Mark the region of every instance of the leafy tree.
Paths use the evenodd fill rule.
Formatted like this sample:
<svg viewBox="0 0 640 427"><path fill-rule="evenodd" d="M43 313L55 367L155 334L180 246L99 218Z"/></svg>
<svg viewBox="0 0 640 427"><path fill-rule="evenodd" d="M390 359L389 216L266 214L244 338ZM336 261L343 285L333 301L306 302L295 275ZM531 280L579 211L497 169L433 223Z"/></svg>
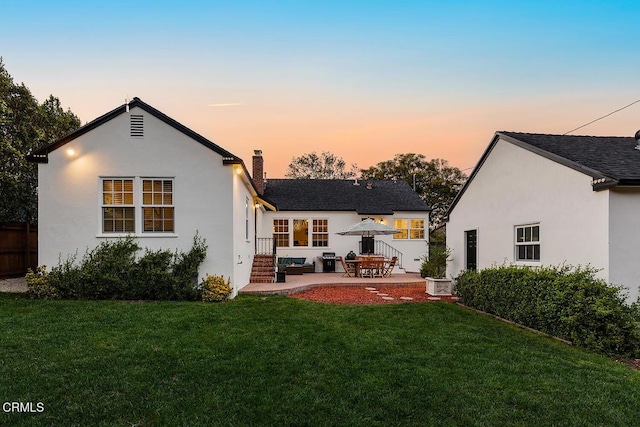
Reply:
<svg viewBox="0 0 640 427"><path fill-rule="evenodd" d="M403 180L410 184L421 198L432 208L431 217L432 228L438 226L443 220L447 209L466 180L467 176L457 168L449 166L447 161L442 159L433 159L428 162L423 154L408 153L404 154L396 154L393 160L384 161L367 169L361 170L361 176L363 180L370 179L394 179Z"/></svg>
<svg viewBox="0 0 640 427"><path fill-rule="evenodd" d="M26 155L44 144L52 141L80 126L80 119L69 110L63 110L59 100L52 95L40 105L23 82L16 85L6 69L0 56L0 223L11 221L35 221L37 217L37 166L26 161Z"/></svg>
<svg viewBox="0 0 640 427"><path fill-rule="evenodd" d="M310 153L297 157L293 157L291 162L288 167L287 177L298 179L347 179L355 177L355 171L345 171L346 164L343 159L325 151L319 155L315 152Z"/></svg>

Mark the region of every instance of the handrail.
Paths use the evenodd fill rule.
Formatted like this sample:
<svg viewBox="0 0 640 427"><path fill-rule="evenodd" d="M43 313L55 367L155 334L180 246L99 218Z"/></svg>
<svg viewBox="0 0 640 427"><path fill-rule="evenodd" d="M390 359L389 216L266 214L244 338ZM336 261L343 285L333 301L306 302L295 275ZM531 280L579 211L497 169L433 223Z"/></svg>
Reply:
<svg viewBox="0 0 640 427"><path fill-rule="evenodd" d="M374 255L380 255L387 259L390 259L397 256L397 265L402 268L402 260L403 254L398 250L392 246L385 242L380 240L374 240ZM362 241L359 241L359 250L362 254Z"/></svg>
<svg viewBox="0 0 640 427"><path fill-rule="evenodd" d="M256 238L256 255L271 255L275 256L276 251L276 247L275 240L271 237L266 237L262 238L258 237L260 238Z"/></svg>

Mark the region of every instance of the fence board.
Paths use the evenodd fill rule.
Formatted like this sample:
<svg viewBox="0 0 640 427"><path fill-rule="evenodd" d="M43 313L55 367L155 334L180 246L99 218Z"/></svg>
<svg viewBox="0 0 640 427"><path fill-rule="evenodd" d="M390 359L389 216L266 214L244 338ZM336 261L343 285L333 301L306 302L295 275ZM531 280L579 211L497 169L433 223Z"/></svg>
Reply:
<svg viewBox="0 0 640 427"><path fill-rule="evenodd" d="M0 225L0 278L23 276L27 272L28 268L34 268L38 265L37 230L37 225L33 224L12 222L6 224Z"/></svg>

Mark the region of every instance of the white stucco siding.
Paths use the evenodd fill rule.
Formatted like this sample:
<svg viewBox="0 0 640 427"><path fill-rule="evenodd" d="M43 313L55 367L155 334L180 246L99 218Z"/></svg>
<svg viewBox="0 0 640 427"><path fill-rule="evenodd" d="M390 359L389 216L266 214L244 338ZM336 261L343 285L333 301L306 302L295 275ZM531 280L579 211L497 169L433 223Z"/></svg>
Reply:
<svg viewBox="0 0 640 427"><path fill-rule="evenodd" d="M403 254L403 265L404 271L419 272L423 257L427 253L428 217L427 212L397 212L393 215L381 216L358 215L354 212L334 212L282 211L266 211L260 223L258 237L273 237L273 219L289 219L290 229L294 219L309 219L311 229L311 219L328 219L328 247L313 247L311 243L305 247L293 246L293 237L290 238L290 246L277 248L277 257L305 257L307 262L316 262L316 272L322 272L322 261L317 257L321 257L323 252L334 252L338 256L344 257L351 251L358 253L361 238L357 236L345 236L336 234L365 218L370 217L387 225L393 227L395 218L412 219L423 219L425 226L425 239L404 240L394 239L392 235L383 235L375 236L375 240L383 241ZM339 263L336 267L337 271L343 271ZM311 242L311 231L309 231L309 241Z"/></svg>
<svg viewBox="0 0 640 427"><path fill-rule="evenodd" d="M515 263L515 225L540 224L540 261L528 263L532 265L559 265L564 263L574 265L591 265L602 270L600 276L608 279L609 259L607 254L608 240L608 191L594 192L591 185L591 177L564 166L505 141L499 140L455 207L447 224L447 244L452 250L451 261L448 265L447 275L455 277L465 268L465 230L477 230L477 268L481 269L503 264Z"/></svg>
<svg viewBox="0 0 640 427"><path fill-rule="evenodd" d="M640 252L640 188L630 188L628 189L616 189L609 191L610 199L610 244L609 248L610 270L609 281L614 284L621 285L628 289L628 302L635 302L639 295L640 275L640 264L637 259Z"/></svg>
<svg viewBox="0 0 640 427"><path fill-rule="evenodd" d="M227 219L233 223L233 230L234 250L233 256L234 280L232 284L234 291L234 297L238 290L250 283L251 268L253 260L256 218L255 219L256 211L253 200L253 196L248 187L248 178L240 166L234 166L234 171L239 171L240 173L233 173L233 218Z"/></svg>
<svg viewBox="0 0 640 427"><path fill-rule="evenodd" d="M123 114L82 135L49 154L49 163L39 165L39 262L50 267L57 264L59 257L78 251L81 256L86 249L95 247L105 238L102 232L101 178L107 177L138 178L173 178L173 194L175 210L175 232L168 235L157 233L141 233L141 210L136 203L136 227L140 246L155 249L164 248L189 250L196 232L208 242L207 258L199 271L202 277L205 273L220 274L233 278L239 272L234 263L234 237L230 219L234 213L233 167L223 165L220 155L138 108L133 108L130 113L144 115L144 138L130 138L129 114ZM75 150L75 157L67 157L67 149ZM140 197L140 189L135 189L136 200Z"/></svg>

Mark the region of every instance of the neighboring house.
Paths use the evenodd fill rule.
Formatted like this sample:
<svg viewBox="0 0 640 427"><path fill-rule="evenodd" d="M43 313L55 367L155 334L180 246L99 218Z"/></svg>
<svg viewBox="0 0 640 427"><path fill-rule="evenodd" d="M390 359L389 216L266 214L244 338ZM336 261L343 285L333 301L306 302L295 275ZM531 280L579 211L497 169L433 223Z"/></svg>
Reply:
<svg viewBox="0 0 640 427"><path fill-rule="evenodd" d="M625 286L629 291L629 301L636 301L640 281L640 263L636 262L640 249L640 152L633 137L608 137L553 135L506 132L497 132L468 180L450 207L447 216L447 246L453 251L446 273L453 278L466 269L483 269L495 265L510 264L536 266L567 265L589 265L600 270L598 276L611 283Z"/></svg>
<svg viewBox="0 0 640 427"><path fill-rule="evenodd" d="M356 189L352 182L320 181L300 183L300 187L291 187L291 180L270 180L264 198L263 159L259 150L253 158L252 179L243 160L135 97L131 102L120 106L32 154L30 160L38 163L39 193L39 263L52 267L69 254L82 254L106 239L134 235L142 248L190 250L196 232L207 241L207 256L200 270L200 278L207 273L222 275L231 279L235 294L250 281L253 257L260 249L258 236L279 241L278 256L298 254L311 260L325 250L344 255L350 250L358 251L357 238L333 234L362 218L372 216L386 220L388 224L403 229L399 235L382 238L404 254L405 267L417 271L419 259L426 251L429 209L405 183L374 181L369 189L365 182L358 189L361 196L340 190L340 185ZM306 224L306 237L302 237L299 224ZM283 229L292 234L285 243ZM280 228L273 230L274 218Z"/></svg>
<svg viewBox="0 0 640 427"><path fill-rule="evenodd" d="M234 292L248 283L254 250L256 189L241 159L177 122L139 99L134 100L113 110L32 154L31 159L38 162L38 177L39 263L50 267L56 265L60 257L77 252L81 256L87 248L94 248L104 239L135 234L141 246L153 249L165 248L187 250L191 247L196 231L208 244L207 258L199 271L201 277L208 273L230 277Z"/></svg>
<svg viewBox="0 0 640 427"><path fill-rule="evenodd" d="M333 252L338 256L344 257L351 251L359 254L362 240L356 236L344 236L337 233L366 218L372 218L400 231L396 234L374 236L375 253L383 254L390 258L398 253L403 271L418 272L428 248L429 218L429 208L405 181L395 181L371 180L367 181L349 180L271 179L265 184L264 197L278 210L265 212L259 236L275 236L278 257L305 257L309 263L316 261L316 271L322 271L321 255L325 252Z"/></svg>

